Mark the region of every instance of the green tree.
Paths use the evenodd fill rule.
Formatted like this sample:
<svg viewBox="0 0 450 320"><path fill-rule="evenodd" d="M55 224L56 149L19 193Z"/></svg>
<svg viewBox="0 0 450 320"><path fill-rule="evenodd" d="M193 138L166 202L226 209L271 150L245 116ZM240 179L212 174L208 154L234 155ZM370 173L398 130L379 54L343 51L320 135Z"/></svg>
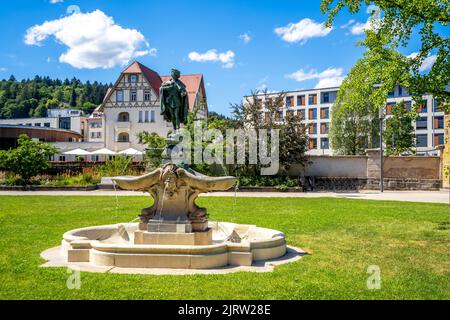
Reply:
<svg viewBox="0 0 450 320"><path fill-rule="evenodd" d="M341 10L346 9L351 13L358 13L364 5L368 5L372 3L376 6L372 12L371 28L366 31L366 38L360 44L366 47L365 57L371 60L372 65L379 63L384 65L382 81L378 83L386 93L392 90L394 84L401 84L406 86L416 102L420 102L422 94L429 93L446 105L450 102L450 93L447 89L450 79L450 40L445 30L450 22L449 0L443 0L322 0L321 7L322 12L329 13L327 26L331 26L336 16ZM408 56L401 54L411 43L411 38L417 39L416 34L420 36L419 43L420 48L416 53ZM428 72L422 67L425 59L436 60Z"/></svg>
<svg viewBox="0 0 450 320"><path fill-rule="evenodd" d="M146 131L144 131L137 134L138 140L139 138L140 143L147 145L148 149L149 148L155 149L154 148L160 149L165 147L166 145L166 141L164 137L162 137L155 132L150 133Z"/></svg>
<svg viewBox="0 0 450 320"><path fill-rule="evenodd" d="M232 105L232 112L234 121L239 129L249 128L270 130L272 129L279 130L279 156L280 170L279 174L286 174L292 164L306 164L307 160L305 154L308 147L308 136L306 133L306 128L299 116L295 114L293 110L289 109L283 122L281 116L284 106L285 93L281 92L275 96L270 95L267 90L261 92L257 90L251 92L250 96L246 98L244 102ZM237 165L236 170L238 175L256 175L260 173L261 165L247 165L241 166ZM266 113L263 115L262 105L263 99L265 102Z"/></svg>
<svg viewBox="0 0 450 320"><path fill-rule="evenodd" d="M379 110L385 103L385 96L388 92L384 92L382 88L373 84L380 81L379 66L373 66L369 59L361 59L356 63L342 83L333 107L332 116L332 120L330 128L330 138L331 146L336 153L347 155L355 155L364 154L367 148L372 148L379 147Z"/></svg>
<svg viewBox="0 0 450 320"><path fill-rule="evenodd" d="M386 119L386 127L383 138L386 148L386 155L398 156L404 153L413 153L413 149L415 145L415 139L414 128L412 124L413 119L415 118L414 113L409 112L406 108L404 101L392 107L392 115Z"/></svg>
<svg viewBox="0 0 450 320"><path fill-rule="evenodd" d="M59 100L55 99L50 99L48 100L47 100L45 105L47 109L55 109L59 108L60 104Z"/></svg>
<svg viewBox="0 0 450 320"><path fill-rule="evenodd" d="M41 173L50 167L49 158L55 154L57 154L57 150L49 144L33 140L26 135L20 135L17 148L4 151L0 154L0 165L2 169L20 176L25 184L29 183L33 177Z"/></svg>
<svg viewBox="0 0 450 320"><path fill-rule="evenodd" d="M69 105L72 107L76 107L77 103L77 95L76 91L74 87L72 87L71 95Z"/></svg>
<svg viewBox="0 0 450 320"><path fill-rule="evenodd" d="M48 111L47 105L43 103L43 100L34 111L33 117L46 117L47 115L47 109Z"/></svg>

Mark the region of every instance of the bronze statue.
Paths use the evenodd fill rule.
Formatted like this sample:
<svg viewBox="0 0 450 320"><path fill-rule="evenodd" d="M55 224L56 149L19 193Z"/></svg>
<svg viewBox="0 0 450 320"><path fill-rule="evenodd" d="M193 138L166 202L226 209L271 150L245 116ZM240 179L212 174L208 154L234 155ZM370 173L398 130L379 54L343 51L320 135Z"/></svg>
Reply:
<svg viewBox="0 0 450 320"><path fill-rule="evenodd" d="M187 119L189 107L188 96L185 84L179 80L180 76L180 71L172 68L171 75L171 79L161 84L160 91L160 97L161 113L166 121L171 122L175 131L181 128L180 127L181 123L185 124Z"/></svg>

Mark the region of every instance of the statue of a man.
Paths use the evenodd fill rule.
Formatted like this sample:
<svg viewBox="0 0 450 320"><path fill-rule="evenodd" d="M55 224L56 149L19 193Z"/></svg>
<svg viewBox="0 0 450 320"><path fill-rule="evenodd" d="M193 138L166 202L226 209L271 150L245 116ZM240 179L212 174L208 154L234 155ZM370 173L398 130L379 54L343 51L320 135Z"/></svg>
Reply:
<svg viewBox="0 0 450 320"><path fill-rule="evenodd" d="M171 79L161 84L160 91L160 97L161 113L166 121L171 122L175 131L180 128L181 123L185 124L186 123L189 107L188 97L185 84L179 80L180 76L180 71L173 69L171 71Z"/></svg>

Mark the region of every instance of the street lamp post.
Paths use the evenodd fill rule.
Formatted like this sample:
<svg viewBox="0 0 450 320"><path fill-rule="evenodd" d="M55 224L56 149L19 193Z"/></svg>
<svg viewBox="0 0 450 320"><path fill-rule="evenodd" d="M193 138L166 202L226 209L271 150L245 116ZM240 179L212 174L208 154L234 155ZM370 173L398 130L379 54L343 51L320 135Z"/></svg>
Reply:
<svg viewBox="0 0 450 320"><path fill-rule="evenodd" d="M383 127L384 111L384 107L379 108L379 118L380 122L379 131L379 135L380 155L380 192L384 192L384 187L383 178L384 180L383 167L384 157L383 152L384 154L383 147Z"/></svg>

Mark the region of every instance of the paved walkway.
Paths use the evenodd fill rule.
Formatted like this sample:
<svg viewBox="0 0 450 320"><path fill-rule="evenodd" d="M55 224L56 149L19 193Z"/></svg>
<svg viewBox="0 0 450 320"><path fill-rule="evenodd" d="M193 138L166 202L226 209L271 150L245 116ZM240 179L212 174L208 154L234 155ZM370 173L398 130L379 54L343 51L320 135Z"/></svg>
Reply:
<svg viewBox="0 0 450 320"><path fill-rule="evenodd" d="M345 198L375 200L384 200L407 201L418 202L441 203L449 203L449 191L433 191L429 192L423 191L387 191L383 193L375 191L362 191L360 192L345 192L341 193L329 192L286 193L280 192L239 192L235 194L239 197L273 197L286 198L290 197L303 198L317 198L324 197ZM61 195L68 196L141 196L146 194L141 192L123 191L96 190L94 191L0 191L0 196L4 195L17 196L27 196L40 195L59 196ZM212 193L200 195L205 197L212 196L223 196L234 197L235 192L216 192Z"/></svg>

